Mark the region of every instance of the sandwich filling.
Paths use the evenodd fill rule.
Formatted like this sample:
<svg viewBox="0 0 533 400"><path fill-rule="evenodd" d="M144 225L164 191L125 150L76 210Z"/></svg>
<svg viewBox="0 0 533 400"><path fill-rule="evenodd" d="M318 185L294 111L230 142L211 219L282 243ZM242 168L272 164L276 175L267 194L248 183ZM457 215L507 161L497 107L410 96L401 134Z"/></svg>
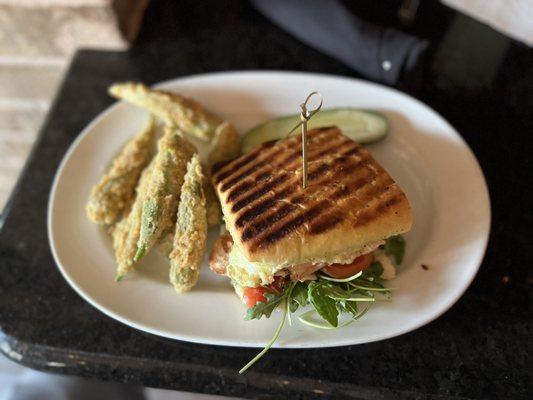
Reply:
<svg viewBox="0 0 533 400"><path fill-rule="evenodd" d="M284 265L253 262L249 261L233 240L229 232L219 237L212 250L209 262L210 267L215 273L228 276L238 295L249 307L253 307L257 302L265 300L263 294L273 290L280 290L289 281L298 281L303 282L317 279L317 271L323 273L334 278L346 278L369 267L374 260L379 260L381 264L387 267L384 271L384 278L395 276L395 268L388 258L378 248L386 243L382 240L368 244L357 250L347 251L336 256L331 263L319 262L310 262L291 265Z"/></svg>

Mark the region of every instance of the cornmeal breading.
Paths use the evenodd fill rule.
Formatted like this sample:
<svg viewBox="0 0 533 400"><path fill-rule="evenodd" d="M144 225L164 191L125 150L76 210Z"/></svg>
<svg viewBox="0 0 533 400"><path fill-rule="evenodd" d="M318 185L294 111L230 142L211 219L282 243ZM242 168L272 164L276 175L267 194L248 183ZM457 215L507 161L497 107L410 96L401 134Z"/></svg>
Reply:
<svg viewBox="0 0 533 400"><path fill-rule="evenodd" d="M109 89L109 94L119 99L121 99L148 110L155 115L163 120L168 124L175 125L184 131L197 137L203 140L210 140L213 136L217 127L221 124L222 120L215 115L204 109L202 105L191 99L166 91L152 89L141 83L127 82L112 85Z"/></svg>
<svg viewBox="0 0 533 400"><path fill-rule="evenodd" d="M90 197L86 207L87 214L90 220L99 224L112 224L120 214L131 206L135 193L135 188L139 179L141 172L146 166L150 160L152 153L152 143L154 138L155 128L153 119L151 116L150 120L144 129L126 144L120 153L114 160L109 170L92 189Z"/></svg>
<svg viewBox="0 0 533 400"><path fill-rule="evenodd" d="M209 156L209 162L211 166L217 163L230 160L236 158L240 153L240 137L233 124L226 121L217 127L213 139Z"/></svg>
<svg viewBox="0 0 533 400"><path fill-rule="evenodd" d="M162 233L170 227L172 222L172 217L176 212L181 189L184 179L187 163L195 150L193 145L185 139L179 131L172 127L166 127L165 132L158 145L158 152L154 160L154 165L150 175L142 205L140 234L135 261L137 261L147 254L160 237Z"/></svg>
<svg viewBox="0 0 533 400"><path fill-rule="evenodd" d="M147 185L154 162L153 160L148 167L143 171L136 190L137 194L134 202L129 211L123 215L122 219L112 227L110 232L112 236L117 266L116 279L119 280L136 266L134 259L137 249L137 244L140 234L142 206Z"/></svg>
<svg viewBox="0 0 533 400"><path fill-rule="evenodd" d="M186 291L193 287L197 283L202 258L205 251L207 235L206 203L203 188L204 177L202 173L199 157L196 153L189 163L181 191L180 200L178 209L173 249L169 256L171 265L170 272L170 281L178 293Z"/></svg>

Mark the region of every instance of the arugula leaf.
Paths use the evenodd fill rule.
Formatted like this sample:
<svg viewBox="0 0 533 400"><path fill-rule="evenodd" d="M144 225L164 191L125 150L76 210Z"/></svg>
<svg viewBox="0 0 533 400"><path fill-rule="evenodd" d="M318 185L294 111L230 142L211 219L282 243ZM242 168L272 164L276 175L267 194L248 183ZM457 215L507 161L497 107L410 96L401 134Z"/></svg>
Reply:
<svg viewBox="0 0 533 400"><path fill-rule="evenodd" d="M308 294L307 283L297 281L299 282L294 283L291 293L289 307L289 312L294 313L300 306L303 307L308 304Z"/></svg>
<svg viewBox="0 0 533 400"><path fill-rule="evenodd" d="M342 299L347 298L351 296L350 292L349 292L343 288L340 284L336 284L328 282L324 284L324 289L327 296L334 298L338 298Z"/></svg>
<svg viewBox="0 0 533 400"><path fill-rule="evenodd" d="M405 249L406 245L405 239L400 235L396 235L398 236L393 236L387 239L385 246L385 253L394 257L396 264L399 265L402 263L405 253Z"/></svg>
<svg viewBox="0 0 533 400"><path fill-rule="evenodd" d="M336 327L338 326L338 316L339 312L336 306L336 301L327 296L328 291L325 287L324 282L312 282L308 284L308 299L315 309L319 315L331 325L331 326Z"/></svg>
<svg viewBox="0 0 533 400"><path fill-rule="evenodd" d="M290 313L295 313L299 306L292 298L289 304L289 309Z"/></svg>
<svg viewBox="0 0 533 400"><path fill-rule="evenodd" d="M350 313L355 317L358 313L358 311L357 302L347 301L339 301L337 304L338 307L340 312L346 313Z"/></svg>
<svg viewBox="0 0 533 400"><path fill-rule="evenodd" d="M273 293L265 293L264 295L268 302L262 302L264 301L257 302L255 306L248 309L244 320L259 319L264 315L267 318L269 318L272 312L279 304L283 300L285 296L283 294Z"/></svg>
<svg viewBox="0 0 533 400"><path fill-rule="evenodd" d="M308 288L306 283L302 282L297 282L292 291L292 300L294 300L299 306L303 307L307 305L308 303Z"/></svg>

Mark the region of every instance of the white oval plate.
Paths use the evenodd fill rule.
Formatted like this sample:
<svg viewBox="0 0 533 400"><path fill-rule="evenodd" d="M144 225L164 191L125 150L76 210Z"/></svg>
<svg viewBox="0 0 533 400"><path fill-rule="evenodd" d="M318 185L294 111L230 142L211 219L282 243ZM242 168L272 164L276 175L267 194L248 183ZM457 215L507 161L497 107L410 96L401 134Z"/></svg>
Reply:
<svg viewBox="0 0 533 400"><path fill-rule="evenodd" d="M490 223L489 197L484 177L474 156L460 136L442 117L422 103L398 91L360 80L316 74L277 72L233 72L202 75L167 81L160 86L197 99L219 115L234 122L241 133L274 116L298 112L298 106L310 91L317 90L322 93L326 108L348 106L379 110L390 119L392 131L386 140L367 147L406 192L414 211L414 227L406 237L408 245L405 259L396 279L388 284L396 288L392 303L377 303L359 322L338 330L321 330L309 327L294 319L292 327L286 326L276 346L287 348L306 348L359 344L393 337L413 330L433 320L452 306L464 292L477 272L486 248ZM244 321L245 308L235 295L227 279L215 275L204 265L198 285L189 293L177 295L168 282L168 263L155 251L146 258L138 271L120 283L114 282L115 264L110 239L102 229L88 221L85 214L85 203L92 187L119 148L141 128L146 118L145 112L121 101L110 107L87 126L71 146L60 165L52 187L48 212L48 231L51 248L58 267L69 284L87 301L106 314L132 327L169 338L216 345L261 347L269 340L279 322L280 314L275 312L270 319Z"/></svg>

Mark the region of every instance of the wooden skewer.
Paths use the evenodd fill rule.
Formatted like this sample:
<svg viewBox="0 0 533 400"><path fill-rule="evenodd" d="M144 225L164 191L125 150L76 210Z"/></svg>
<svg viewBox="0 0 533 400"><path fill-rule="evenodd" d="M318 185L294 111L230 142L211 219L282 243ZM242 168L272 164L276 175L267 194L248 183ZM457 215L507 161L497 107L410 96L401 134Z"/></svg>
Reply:
<svg viewBox="0 0 533 400"><path fill-rule="evenodd" d="M314 115L321 109L323 101L322 95L318 91L314 91L308 95L304 102L300 105L301 109L300 119L302 140L302 182L303 188L307 188L308 184L307 148L307 124L310 118ZM320 96L320 102L318 106L313 110L309 111L307 108L307 104L314 94ZM293 130L297 128L296 126Z"/></svg>

